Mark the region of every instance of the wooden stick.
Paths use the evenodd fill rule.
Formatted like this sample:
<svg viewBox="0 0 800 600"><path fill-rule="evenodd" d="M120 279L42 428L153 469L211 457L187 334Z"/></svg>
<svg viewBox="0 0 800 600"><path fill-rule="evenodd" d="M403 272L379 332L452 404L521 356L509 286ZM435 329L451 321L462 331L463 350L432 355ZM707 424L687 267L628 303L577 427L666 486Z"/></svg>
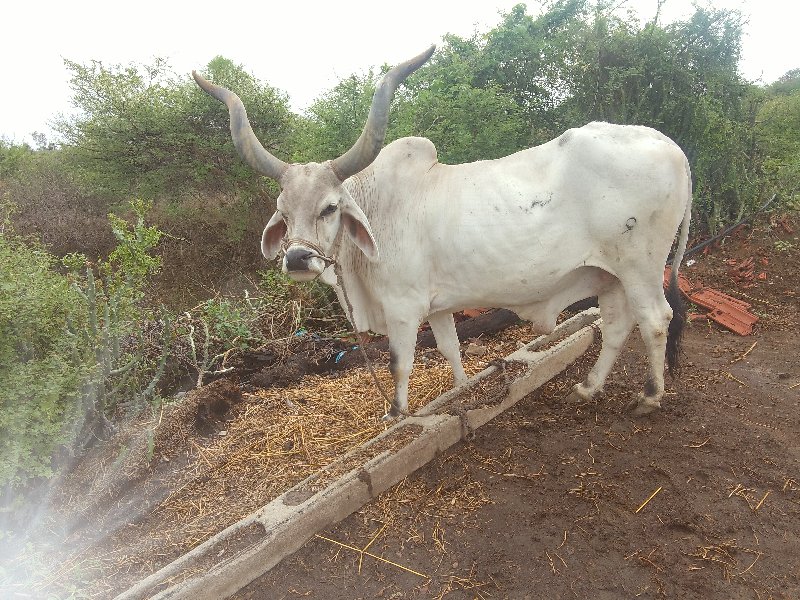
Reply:
<svg viewBox="0 0 800 600"><path fill-rule="evenodd" d="M707 439L702 442L698 443L691 443L687 445L684 445L684 447L694 448L698 448L702 447L710 441L711 437L708 437Z"/></svg>
<svg viewBox="0 0 800 600"><path fill-rule="evenodd" d="M749 387L747 384L737 378L729 372L725 372L726 376L735 381L741 385L745 387Z"/></svg>
<svg viewBox="0 0 800 600"><path fill-rule="evenodd" d="M634 514L637 514L662 490L662 486L659 486L637 509Z"/></svg>
<svg viewBox="0 0 800 600"><path fill-rule="evenodd" d="M356 547L345 544L318 534L315 534L316 537L353 551L361 553L382 562L386 563L423 578L430 579L429 576L389 560L382 557L360 549Z"/></svg>
<svg viewBox="0 0 800 600"><path fill-rule="evenodd" d="M771 490L768 490L762 498L755 507L753 511L757 511L762 505L766 499L767 497L771 492Z"/></svg>
<svg viewBox="0 0 800 600"><path fill-rule="evenodd" d="M742 360L754 349L758 342L756 341L741 355L733 360L732 360L730 364L734 364L734 363Z"/></svg>

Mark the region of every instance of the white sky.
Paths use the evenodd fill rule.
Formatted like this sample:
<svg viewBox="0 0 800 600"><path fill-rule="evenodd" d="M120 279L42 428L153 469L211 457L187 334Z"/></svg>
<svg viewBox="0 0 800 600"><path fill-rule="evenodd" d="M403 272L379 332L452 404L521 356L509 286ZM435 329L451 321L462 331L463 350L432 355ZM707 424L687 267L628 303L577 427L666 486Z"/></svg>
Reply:
<svg viewBox="0 0 800 600"><path fill-rule="evenodd" d="M71 111L68 75L61 57L82 63L95 59L107 64L149 63L156 56L167 58L177 74L203 68L215 55L222 55L242 65L256 77L288 93L294 108L301 111L324 91L349 74L386 63L393 64L412 57L448 33L469 36L475 29L483 33L500 22L499 11L507 12L520 0L402 0L391 3L359 0L273 2L240 0L179 2L146 0L118 3L83 0L67 1L11 0L0 11L0 137L18 142L29 141L31 131L51 133L46 123L58 114ZM796 33L800 16L800 3L784 0L711 0L715 7L739 8L748 20L743 41L742 73L746 78L769 83L800 64L800 42ZM661 15L662 24L692 14L691 0L667 0ZM658 0L620 0L620 4L636 9L644 22L654 16ZM528 1L529 13L538 14L538 1Z"/></svg>

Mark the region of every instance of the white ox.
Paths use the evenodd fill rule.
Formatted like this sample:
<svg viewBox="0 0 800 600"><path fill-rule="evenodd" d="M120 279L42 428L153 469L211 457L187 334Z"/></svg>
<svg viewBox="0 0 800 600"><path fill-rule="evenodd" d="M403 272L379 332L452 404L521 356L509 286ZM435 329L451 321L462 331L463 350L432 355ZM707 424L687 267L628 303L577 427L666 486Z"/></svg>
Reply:
<svg viewBox="0 0 800 600"><path fill-rule="evenodd" d="M597 295L602 318L602 350L585 381L574 386L572 394L587 400L600 391L623 344L637 323L646 346L651 372L643 392L628 405L638 415L658 409L664 393L665 349L671 368L677 361L679 336L685 319L676 280L688 235L691 206L691 182L687 157L673 141L651 128L594 123L567 132L548 143L499 159L452 166L438 163L435 145L423 138L401 138L382 149L391 98L398 84L430 57L434 48L392 69L379 84L365 129L355 146L341 157L325 163L287 164L268 153L255 138L238 96L195 75L198 85L229 107L233 139L242 157L257 170L277 180L282 187L275 212L263 232L262 253L270 259L284 249L283 270L296 280L319 278L335 287L342 305L352 307L351 323L357 332L372 331L388 335L395 394L390 416L405 414L417 329L426 320L430 323L439 349L453 367L455 386L466 382L452 313L470 307L505 307L530 321L537 332L550 333L560 312L573 302ZM668 302L661 283L665 264L678 228L680 232ZM332 264L338 261L339 281Z"/></svg>

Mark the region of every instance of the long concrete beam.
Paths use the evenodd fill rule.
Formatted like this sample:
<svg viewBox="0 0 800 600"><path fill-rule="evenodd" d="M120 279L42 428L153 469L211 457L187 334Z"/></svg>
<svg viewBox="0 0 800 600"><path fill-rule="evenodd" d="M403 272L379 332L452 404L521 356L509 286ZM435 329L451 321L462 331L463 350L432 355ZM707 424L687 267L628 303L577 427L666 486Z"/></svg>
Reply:
<svg viewBox="0 0 800 600"><path fill-rule="evenodd" d="M231 595L271 569L283 559L296 551L317 533L349 516L376 496L426 464L436 456L511 406L558 374L583 354L593 342L599 318L598 309L590 309L562 323L550 334L539 338L471 378L465 386L445 393L415 413L292 488L257 511L214 536L118 596L118 600L162 599L217 600Z"/></svg>

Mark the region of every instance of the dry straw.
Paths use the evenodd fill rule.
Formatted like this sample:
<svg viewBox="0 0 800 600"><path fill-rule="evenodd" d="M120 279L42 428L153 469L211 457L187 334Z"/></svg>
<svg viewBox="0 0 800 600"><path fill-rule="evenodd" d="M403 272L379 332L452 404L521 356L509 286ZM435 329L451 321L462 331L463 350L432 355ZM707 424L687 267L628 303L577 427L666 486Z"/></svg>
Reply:
<svg viewBox="0 0 800 600"><path fill-rule="evenodd" d="M366 369L354 369L343 373L308 376L296 387L262 389L244 396L244 400L233 407L223 430L205 438L196 438L187 433L192 416L181 415L179 422L172 422L165 416L157 431L175 431L161 436L169 445L185 445L180 455L169 455L171 448L155 448L156 459L162 454L171 461L186 464L171 476L168 489L160 490L157 483L147 483L149 493L164 495L135 523L123 524L93 550L99 568L82 573L94 580L86 591L89 596L101 597L132 584L259 508L288 489L350 451L358 448L389 426L381 420L385 407ZM452 387L452 370L435 350L418 351L410 383L410 410L416 410ZM492 358L498 358L516 350L521 340L530 341L530 327L520 326L502 333L502 341L490 337L480 342L490 349L485 357L464 357L465 368L470 375L480 372ZM393 389L387 355L377 362L376 375L387 389ZM468 489L463 493L469 497L474 492ZM109 465L97 465L101 471Z"/></svg>

